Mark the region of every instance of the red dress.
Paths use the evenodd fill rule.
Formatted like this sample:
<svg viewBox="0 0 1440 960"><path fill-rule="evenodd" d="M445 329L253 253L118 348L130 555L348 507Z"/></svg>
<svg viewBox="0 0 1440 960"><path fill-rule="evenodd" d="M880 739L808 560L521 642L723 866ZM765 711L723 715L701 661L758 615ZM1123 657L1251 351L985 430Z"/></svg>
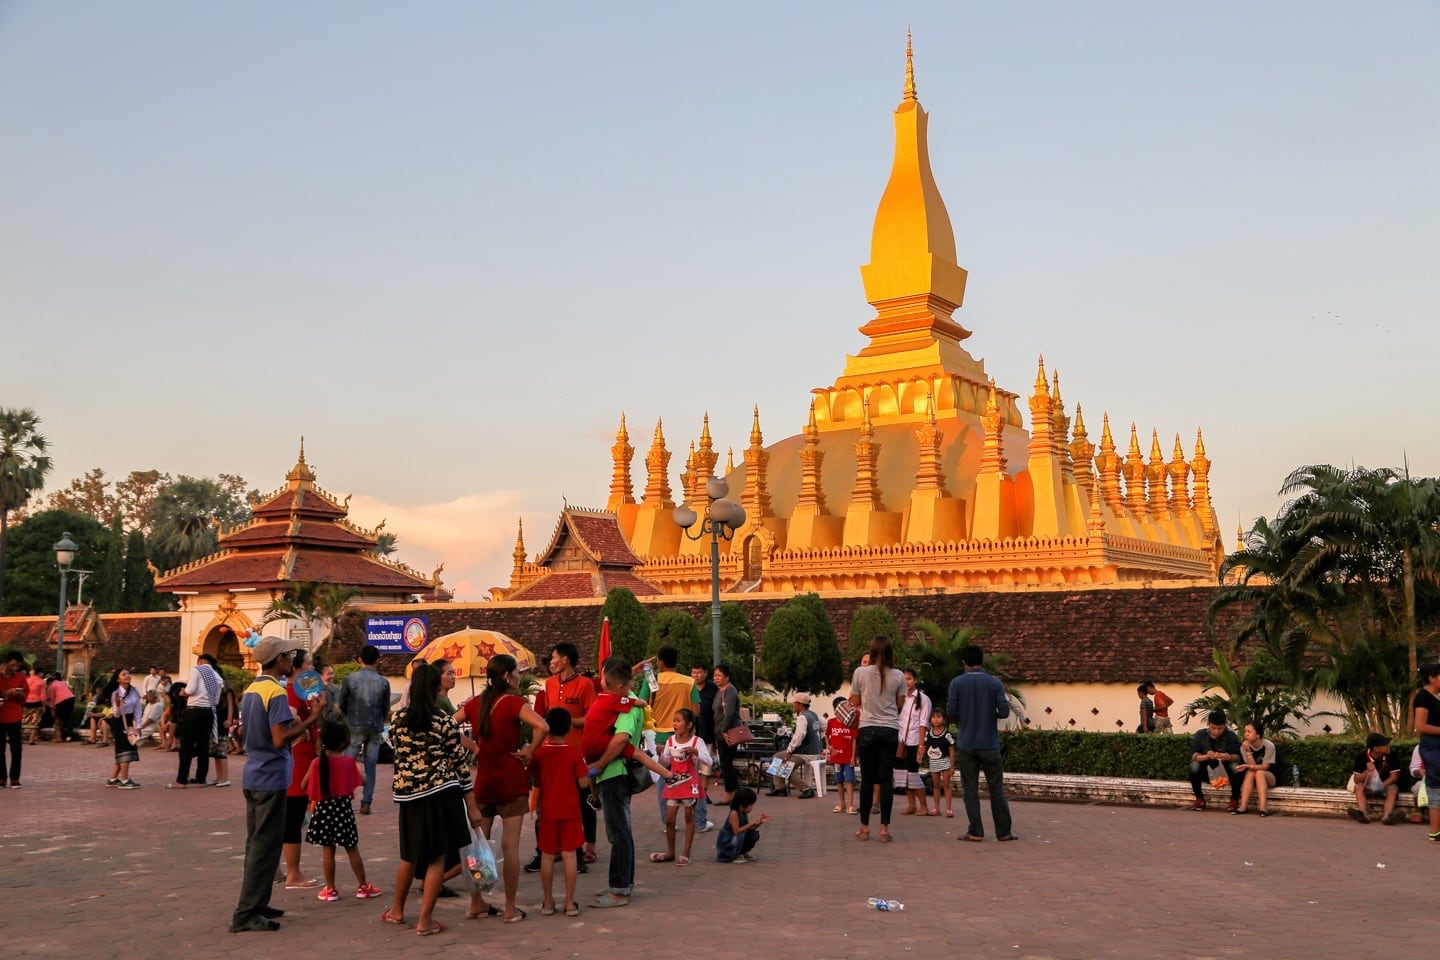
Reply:
<svg viewBox="0 0 1440 960"><path fill-rule="evenodd" d="M512 754L520 748L520 712L527 702L516 694L505 694L496 700L490 715L489 735L481 738L479 719L480 697L473 698L465 705L465 715L470 724L472 735L479 747L474 785L475 798L482 805L500 805L528 795L529 786L525 766Z"/></svg>
<svg viewBox="0 0 1440 960"><path fill-rule="evenodd" d="M318 725L305 732L304 736L292 743L292 777L287 792L287 797L305 797L308 791L300 786L317 755L318 741ZM311 703L298 695L293 684L287 684L287 700L297 720L304 721L310 716L313 708Z"/></svg>

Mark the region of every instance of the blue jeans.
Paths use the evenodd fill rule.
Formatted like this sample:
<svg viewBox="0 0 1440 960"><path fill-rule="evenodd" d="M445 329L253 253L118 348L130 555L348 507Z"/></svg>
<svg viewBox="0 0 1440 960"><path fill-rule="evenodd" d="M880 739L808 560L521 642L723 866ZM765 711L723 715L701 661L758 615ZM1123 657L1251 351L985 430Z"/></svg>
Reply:
<svg viewBox="0 0 1440 960"><path fill-rule="evenodd" d="M608 875L609 891L620 896L629 896L633 893L635 858L635 850L632 832L629 785L626 777L620 776L600 782L598 786L607 838L611 846Z"/></svg>
<svg viewBox="0 0 1440 960"><path fill-rule="evenodd" d="M991 812L997 837L1003 838L1012 834L1012 821L1007 799L1004 792L1002 759L999 749L960 749L956 748L956 761L962 778L963 800L968 820L968 834L979 838L984 836L979 795L979 778L982 770L985 776L990 802Z"/></svg>
<svg viewBox="0 0 1440 960"><path fill-rule="evenodd" d="M363 748L364 784L362 795L362 805L372 805L376 779L376 770L381 743L380 732L352 729L350 744L346 751L347 757L358 758Z"/></svg>

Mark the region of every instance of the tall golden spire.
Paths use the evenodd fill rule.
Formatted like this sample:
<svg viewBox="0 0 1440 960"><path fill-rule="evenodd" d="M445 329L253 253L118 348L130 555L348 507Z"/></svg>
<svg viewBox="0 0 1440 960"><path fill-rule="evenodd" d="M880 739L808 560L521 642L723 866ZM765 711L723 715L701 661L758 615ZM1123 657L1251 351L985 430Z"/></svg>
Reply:
<svg viewBox="0 0 1440 960"><path fill-rule="evenodd" d="M1176 433L1170 462L1167 469L1170 477L1170 495L1169 502L1170 512L1177 517L1190 509L1190 500L1188 480L1190 469L1182 448L1180 435Z"/></svg>
<svg viewBox="0 0 1440 960"><path fill-rule="evenodd" d="M945 481L942 468L942 448L944 433L938 427L933 403L927 395L927 409L925 422L915 430L919 448L919 465L915 480L915 490L927 490L944 491Z"/></svg>
<svg viewBox="0 0 1440 960"><path fill-rule="evenodd" d="M967 273L958 265L952 224L932 172L928 150L928 117L914 94L913 46L907 36L906 76L903 99L894 112L895 144L891 173L875 215L869 264L861 268L867 299L877 310L877 317L860 330L872 339L860 356L910 354L910 358L896 357L897 362L924 360L913 353L933 348L937 342L955 345L970 334L952 318L952 313L962 305Z"/></svg>
<svg viewBox="0 0 1440 960"><path fill-rule="evenodd" d="M663 431L663 420L657 420L652 445L646 457L647 475L647 483L644 495L644 502L653 506L666 507L673 507L668 474L668 465L672 454L666 449Z"/></svg>
<svg viewBox="0 0 1440 960"><path fill-rule="evenodd" d="M1212 541L1218 536L1218 526L1210 496L1208 478L1211 462L1206 454L1202 431L1197 428L1197 437L1191 467L1194 476L1193 495L1193 509L1201 524L1202 531L1207 541Z"/></svg>
<svg viewBox="0 0 1440 960"><path fill-rule="evenodd" d="M523 536L523 517L519 517L517 525L517 536L514 549L512 554L513 560L512 585L516 575L520 574L525 564L526 552Z"/></svg>
<svg viewBox="0 0 1440 960"><path fill-rule="evenodd" d="M990 474L1004 475L1006 467L1002 438L1003 420L997 400L996 385L993 379L990 381L988 397L981 420L983 429L983 445L979 472L983 475Z"/></svg>
<svg viewBox="0 0 1440 960"><path fill-rule="evenodd" d="M1168 474L1163 452L1158 439L1158 429L1152 428L1152 442L1148 462L1145 469L1147 508L1152 518L1162 520L1168 516L1169 510L1167 498L1167 482Z"/></svg>
<svg viewBox="0 0 1440 960"><path fill-rule="evenodd" d="M632 478L630 466L635 450L630 444L625 416L622 412L615 443L611 448L613 463L610 493L606 508L608 512L617 512L621 506L634 503Z"/></svg>
<svg viewBox="0 0 1440 960"><path fill-rule="evenodd" d="M800 452L801 472L800 490L796 502L797 512L804 508L818 514L824 514L826 509L824 494L820 482L820 475L824 452L819 447L819 432L815 411L815 404L819 398L812 398L808 423L803 429L803 446Z"/></svg>
<svg viewBox="0 0 1440 960"><path fill-rule="evenodd" d="M1129 449L1125 458L1123 469L1125 480L1125 504L1136 519L1143 521L1148 519L1145 494L1145 466L1139 444L1136 425L1132 422L1130 433Z"/></svg>
<svg viewBox="0 0 1440 960"><path fill-rule="evenodd" d="M1072 467L1077 483L1088 491L1095 483L1093 456L1096 448L1089 442L1081 405L1077 404L1072 441L1069 446L1072 459Z"/></svg>
<svg viewBox="0 0 1440 960"><path fill-rule="evenodd" d="M298 458L296 464L288 474L286 478L291 489L295 489L303 487L308 488L313 487L316 476L305 460L304 439L303 434L300 438L300 444Z"/></svg>
<svg viewBox="0 0 1440 960"><path fill-rule="evenodd" d="M903 101L912 102L917 102L917 92L914 78L913 55L913 38L910 30L907 26L905 81L903 91Z"/></svg>
<svg viewBox="0 0 1440 960"><path fill-rule="evenodd" d="M858 504L867 506L877 511L883 510L880 487L877 475L880 445L874 440L874 433L867 400L864 404L862 422L857 440L853 444L856 461L856 477L851 499L852 505Z"/></svg>
<svg viewBox="0 0 1440 960"><path fill-rule="evenodd" d="M1120 460L1115 446L1107 411L1103 416L1102 437L1099 454L1096 460L1103 499L1117 517L1122 513L1122 496L1120 484Z"/></svg>
<svg viewBox="0 0 1440 960"><path fill-rule="evenodd" d="M770 455L764 448L757 404L754 409L749 444L743 455L747 473L746 484L741 500L748 518L757 521L773 515L768 487L767 470Z"/></svg>

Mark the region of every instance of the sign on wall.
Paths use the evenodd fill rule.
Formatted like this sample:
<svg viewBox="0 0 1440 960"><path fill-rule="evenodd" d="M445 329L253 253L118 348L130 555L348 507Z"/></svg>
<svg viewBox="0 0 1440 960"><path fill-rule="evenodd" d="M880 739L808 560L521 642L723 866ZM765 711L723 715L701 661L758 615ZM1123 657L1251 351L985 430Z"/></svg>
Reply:
<svg viewBox="0 0 1440 960"><path fill-rule="evenodd" d="M424 647L429 638L428 616L374 617L366 617L366 643L377 647L382 653L405 654L414 654Z"/></svg>

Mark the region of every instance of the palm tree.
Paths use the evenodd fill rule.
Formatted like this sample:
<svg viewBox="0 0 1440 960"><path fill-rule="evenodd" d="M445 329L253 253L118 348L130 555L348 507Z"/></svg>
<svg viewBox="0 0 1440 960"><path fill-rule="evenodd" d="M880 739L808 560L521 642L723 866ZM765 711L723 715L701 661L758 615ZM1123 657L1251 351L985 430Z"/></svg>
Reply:
<svg viewBox="0 0 1440 960"><path fill-rule="evenodd" d="M1437 609L1436 576L1440 569L1440 499L1434 479L1414 480L1394 469L1341 468L1321 465L1298 468L1285 480L1280 493L1294 496L1272 523L1258 519L1243 548L1222 564L1221 579L1240 569L1240 583L1221 585L1210 605L1208 620L1213 625L1220 611L1240 603L1248 610L1234 633L1231 652L1248 641L1258 644L1298 690L1327 689L1342 699L1350 726L1392 732L1400 727L1406 690L1418 667L1422 622L1433 623L1431 612ZM1405 651L1405 666L1396 662L1393 651Z"/></svg>
<svg viewBox="0 0 1440 960"><path fill-rule="evenodd" d="M47 441L38 431L40 420L32 408L0 408L0 612L4 606L3 593L5 550L10 514L26 505L32 496L43 488L46 476L52 468L51 458L46 455Z"/></svg>
<svg viewBox="0 0 1440 960"><path fill-rule="evenodd" d="M938 707L946 704L950 682L966 670L961 655L966 646L975 643L980 631L969 626L944 628L928 618L912 622L910 639L899 652L901 667L908 666L915 670L918 684ZM1024 717L1024 696L1012 682L1008 672L1010 656L1000 653L990 653L984 658L983 669L1001 680L1013 712L1018 717Z"/></svg>
<svg viewBox="0 0 1440 960"><path fill-rule="evenodd" d="M211 478L196 478L182 475L162 488L155 498L152 507L153 521L147 547L159 570L170 570L206 556L217 550L220 526L237 524L249 518L249 510L235 493Z"/></svg>
<svg viewBox="0 0 1440 960"><path fill-rule="evenodd" d="M360 592L359 588L333 583L300 582L294 585L281 597L272 600L261 622L262 626L276 620L297 620L304 623L311 636L310 649L317 650L330 639L330 633L337 620L345 614L347 606ZM319 630L325 630L324 638L316 637Z"/></svg>

